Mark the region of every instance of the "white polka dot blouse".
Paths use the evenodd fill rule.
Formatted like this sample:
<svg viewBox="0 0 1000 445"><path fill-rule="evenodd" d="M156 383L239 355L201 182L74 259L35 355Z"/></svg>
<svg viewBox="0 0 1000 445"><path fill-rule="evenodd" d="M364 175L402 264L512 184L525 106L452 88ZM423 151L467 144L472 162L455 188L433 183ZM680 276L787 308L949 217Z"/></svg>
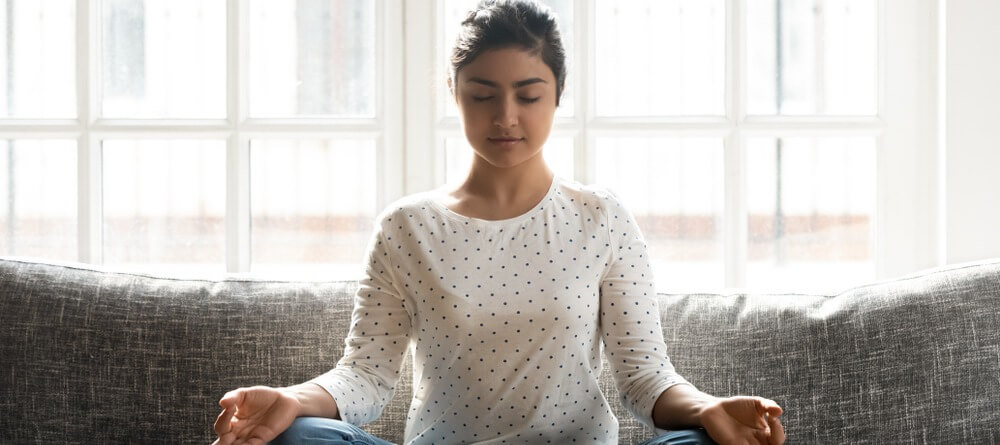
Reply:
<svg viewBox="0 0 1000 445"><path fill-rule="evenodd" d="M413 352L413 395L405 428L405 444L617 443L618 423L598 385L602 351L607 357L624 407L643 424L653 429L652 408L661 393L675 384L691 384L674 370L663 339L654 281L645 241L633 216L609 189L555 177L545 197L527 213L506 220L484 220L461 215L447 208L430 192L412 194L393 203L378 215L367 253L366 272L359 283L344 353L335 368L312 380L333 395L343 420L359 426L375 420L392 397L405 352Z"/></svg>

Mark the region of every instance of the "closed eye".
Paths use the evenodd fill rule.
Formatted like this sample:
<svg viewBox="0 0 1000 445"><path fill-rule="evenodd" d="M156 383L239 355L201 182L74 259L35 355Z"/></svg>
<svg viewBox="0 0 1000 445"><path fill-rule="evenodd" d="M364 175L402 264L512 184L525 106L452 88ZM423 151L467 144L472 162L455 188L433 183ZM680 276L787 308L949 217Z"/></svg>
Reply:
<svg viewBox="0 0 1000 445"><path fill-rule="evenodd" d="M527 98L523 97L519 97L520 100L526 103L533 103L538 101L541 97ZM492 99L495 96L489 96L481 97L473 96L473 101L480 102Z"/></svg>

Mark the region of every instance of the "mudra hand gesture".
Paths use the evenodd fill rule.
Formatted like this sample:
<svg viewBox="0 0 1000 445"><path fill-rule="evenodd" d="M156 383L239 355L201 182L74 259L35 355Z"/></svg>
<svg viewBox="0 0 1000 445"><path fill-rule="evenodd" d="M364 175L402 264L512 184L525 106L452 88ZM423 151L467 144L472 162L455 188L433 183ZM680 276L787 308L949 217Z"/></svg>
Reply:
<svg viewBox="0 0 1000 445"><path fill-rule="evenodd" d="M700 416L702 424L709 436L720 445L779 445L785 443L785 434L779 418L783 411L773 400L752 396L734 396L736 397L721 398L704 408Z"/></svg>
<svg viewBox="0 0 1000 445"><path fill-rule="evenodd" d="M280 389L263 386L255 386L229 391L219 402L223 410L219 415L214 426L218 438L212 445L262 445L273 439L290 426L300 410L300 403L295 397Z"/></svg>

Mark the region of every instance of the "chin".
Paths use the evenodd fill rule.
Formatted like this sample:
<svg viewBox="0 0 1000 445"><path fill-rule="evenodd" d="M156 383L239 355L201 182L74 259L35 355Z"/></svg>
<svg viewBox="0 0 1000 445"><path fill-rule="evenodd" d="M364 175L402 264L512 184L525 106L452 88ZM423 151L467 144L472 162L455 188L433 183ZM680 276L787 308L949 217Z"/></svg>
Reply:
<svg viewBox="0 0 1000 445"><path fill-rule="evenodd" d="M483 156L482 154L478 154L479 157L492 166L498 168L510 168L522 164L530 158L520 158L505 156Z"/></svg>

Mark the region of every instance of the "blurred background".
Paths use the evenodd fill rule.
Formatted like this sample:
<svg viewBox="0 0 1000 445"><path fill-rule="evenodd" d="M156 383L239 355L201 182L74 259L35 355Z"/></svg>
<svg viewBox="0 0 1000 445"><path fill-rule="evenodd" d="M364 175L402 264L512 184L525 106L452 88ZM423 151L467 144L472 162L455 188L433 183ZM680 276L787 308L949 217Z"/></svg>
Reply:
<svg viewBox="0 0 1000 445"><path fill-rule="evenodd" d="M0 255L101 264L120 269L190 275L241 275L324 280L358 278L375 215L395 198L462 180L473 157L445 85L448 52L469 0L1 0L0 13ZM1000 58L989 42L1000 41L1000 5L984 0L554 0L545 2L557 15L569 57L570 76L544 156L559 176L614 189L636 216L647 240L660 291L710 291L723 288L830 292L939 265L1000 256L1000 180L989 172L1000 166L1000 147L992 129L1000 99Z"/></svg>

